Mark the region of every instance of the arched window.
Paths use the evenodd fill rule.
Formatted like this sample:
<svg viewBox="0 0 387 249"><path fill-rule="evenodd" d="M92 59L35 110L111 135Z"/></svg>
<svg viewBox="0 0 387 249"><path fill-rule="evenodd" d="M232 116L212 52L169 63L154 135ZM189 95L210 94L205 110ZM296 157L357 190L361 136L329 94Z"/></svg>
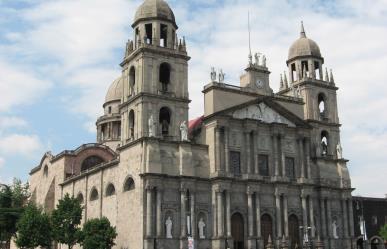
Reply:
<svg viewBox="0 0 387 249"><path fill-rule="evenodd" d="M107 186L105 195L107 196L111 196L116 194L115 188L113 184L111 184L111 183Z"/></svg>
<svg viewBox="0 0 387 249"><path fill-rule="evenodd" d="M44 177L47 177L48 175L48 167L46 164L44 167L43 173Z"/></svg>
<svg viewBox="0 0 387 249"><path fill-rule="evenodd" d="M322 131L321 134L321 155L324 156L328 155L329 141L329 136L327 131Z"/></svg>
<svg viewBox="0 0 387 249"><path fill-rule="evenodd" d="M98 192L96 188L93 188L90 195L90 201L94 201L98 199L99 197L99 196Z"/></svg>
<svg viewBox="0 0 387 249"><path fill-rule="evenodd" d="M134 138L134 129L135 119L135 115L133 110L130 110L129 115L129 136L130 138Z"/></svg>
<svg viewBox="0 0 387 249"><path fill-rule="evenodd" d="M128 94L133 95L134 95L134 91L136 80L135 69L133 66L130 68L129 75L129 85L130 93Z"/></svg>
<svg viewBox="0 0 387 249"><path fill-rule="evenodd" d="M85 171L98 165L102 163L106 161L105 160L98 156L89 156L83 161L81 167L81 171Z"/></svg>
<svg viewBox="0 0 387 249"><path fill-rule="evenodd" d="M267 214L263 214L261 218L261 228L262 234L264 241L264 248L266 248L267 243L268 245L268 241L269 235L273 240L273 229L272 218Z"/></svg>
<svg viewBox="0 0 387 249"><path fill-rule="evenodd" d="M80 193L78 194L76 199L78 200L80 204L83 204L84 202L84 198L82 193Z"/></svg>
<svg viewBox="0 0 387 249"><path fill-rule="evenodd" d="M169 109L170 108L164 107L160 109L159 116L159 122L161 126L162 135L165 136L169 135L169 127L170 123L171 113Z"/></svg>
<svg viewBox="0 0 387 249"><path fill-rule="evenodd" d="M318 106L320 117L324 118L326 115L326 96L322 93L321 92L318 96Z"/></svg>
<svg viewBox="0 0 387 249"><path fill-rule="evenodd" d="M163 92L167 92L168 90L168 86L170 82L170 78L171 68L169 64L167 63L163 63L160 65L159 74L159 80L161 84L161 91Z"/></svg>
<svg viewBox="0 0 387 249"><path fill-rule="evenodd" d="M134 180L130 177L128 177L125 181L123 189L124 192L129 191L135 188Z"/></svg>

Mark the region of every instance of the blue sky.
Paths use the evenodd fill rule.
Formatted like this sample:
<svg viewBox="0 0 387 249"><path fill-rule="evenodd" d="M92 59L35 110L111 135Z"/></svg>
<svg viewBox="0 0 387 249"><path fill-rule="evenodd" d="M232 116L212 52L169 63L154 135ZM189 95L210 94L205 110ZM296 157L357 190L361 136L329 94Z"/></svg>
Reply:
<svg viewBox="0 0 387 249"><path fill-rule="evenodd" d="M386 109L387 73L387 0L374 0L371 5L365 0L318 1L284 0L199 0L187 1L169 0L179 26L179 35L187 37L188 51L191 57L189 75L191 105L190 118L201 115L203 107L202 87L209 82L210 67L222 68L226 73L226 83L238 85L238 79L247 62L247 11L251 12L252 42L253 51L264 53L268 59L268 65L271 71L271 86L277 92L279 85L279 74L286 70L287 49L298 38L300 20L304 21L307 35L319 44L327 66L333 69L339 90L339 106L344 156L350 160L349 167L356 194L382 196L387 192L387 182L384 178L387 174L387 115ZM126 41L132 34L131 25L135 10L141 1L119 0L0 0L0 182L9 182L14 176L26 180L30 169L38 164L44 152L50 150L55 154L65 149L74 149L81 144L95 141L95 121L101 113L105 93L110 84L120 73L120 66Z"/></svg>

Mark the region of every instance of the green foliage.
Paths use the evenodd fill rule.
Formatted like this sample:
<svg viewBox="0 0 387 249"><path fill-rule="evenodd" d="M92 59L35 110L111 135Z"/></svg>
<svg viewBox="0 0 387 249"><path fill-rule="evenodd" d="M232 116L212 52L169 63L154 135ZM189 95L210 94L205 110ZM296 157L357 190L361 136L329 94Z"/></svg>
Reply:
<svg viewBox="0 0 387 249"><path fill-rule="evenodd" d="M17 229L16 224L23 211L23 208L29 196L28 188L28 184L24 184L19 180L15 178L11 186L6 186L1 188L0 195L0 240L10 242L10 240L16 233Z"/></svg>
<svg viewBox="0 0 387 249"><path fill-rule="evenodd" d="M72 248L75 244L79 242L80 234L80 230L79 226L81 222L82 216L82 208L79 202L76 198L72 198L67 193L62 200L59 200L57 207L52 213L51 217L53 229L53 233L55 241L68 245L68 248Z"/></svg>
<svg viewBox="0 0 387 249"><path fill-rule="evenodd" d="M50 220L48 215L43 213L41 208L36 207L34 204L29 204L20 218L17 224L18 233L15 241L18 247L25 248L35 248L39 246L44 247L50 247L52 239L51 226Z"/></svg>
<svg viewBox="0 0 387 249"><path fill-rule="evenodd" d="M380 229L379 234L384 240L387 240L387 224L386 224Z"/></svg>
<svg viewBox="0 0 387 249"><path fill-rule="evenodd" d="M115 227L112 227L109 221L106 217L99 219L91 219L86 222L83 227L82 236L82 240L81 244L83 247L83 249L109 249L115 245L114 241L117 236Z"/></svg>

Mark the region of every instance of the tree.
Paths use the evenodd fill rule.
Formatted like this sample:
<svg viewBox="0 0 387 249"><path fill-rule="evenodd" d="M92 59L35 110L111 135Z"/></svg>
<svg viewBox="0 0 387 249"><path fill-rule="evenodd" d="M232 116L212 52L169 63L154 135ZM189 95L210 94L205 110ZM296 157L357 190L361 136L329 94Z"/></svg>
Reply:
<svg viewBox="0 0 387 249"><path fill-rule="evenodd" d="M379 234L386 242L387 240L387 224L386 224L380 229Z"/></svg>
<svg viewBox="0 0 387 249"><path fill-rule="evenodd" d="M115 245L114 241L117 236L115 227L112 227L109 221L105 216L100 219L91 219L86 222L83 227L82 234L82 240L81 244L83 247L83 249L109 249Z"/></svg>
<svg viewBox="0 0 387 249"><path fill-rule="evenodd" d="M11 238L15 235L17 230L16 227L17 222L23 211L23 208L27 201L29 196L28 188L28 183L23 184L21 180L14 178L12 186L2 185L0 192L0 241L6 241L6 248L9 248Z"/></svg>
<svg viewBox="0 0 387 249"><path fill-rule="evenodd" d="M81 229L79 227L82 217L82 208L80 203L78 199L70 197L67 193L64 198L60 200L56 209L52 213L51 217L53 229L54 240L63 244L67 244L69 249L73 248L73 246L79 242Z"/></svg>
<svg viewBox="0 0 387 249"><path fill-rule="evenodd" d="M29 204L20 218L17 224L17 235L15 241L18 247L25 248L47 247L51 245L52 238L50 218L47 214L43 213L42 209L33 204Z"/></svg>

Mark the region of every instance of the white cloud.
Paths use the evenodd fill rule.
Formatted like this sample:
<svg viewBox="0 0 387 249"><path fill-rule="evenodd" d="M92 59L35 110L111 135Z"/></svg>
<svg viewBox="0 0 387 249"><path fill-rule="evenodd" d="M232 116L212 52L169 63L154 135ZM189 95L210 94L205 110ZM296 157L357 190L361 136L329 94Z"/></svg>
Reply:
<svg viewBox="0 0 387 249"><path fill-rule="evenodd" d="M26 120L23 119L18 117L12 116L0 116L0 133L1 135L1 131L10 128L23 128L27 126L27 124Z"/></svg>
<svg viewBox="0 0 387 249"><path fill-rule="evenodd" d="M16 134L12 134L0 138L0 155L7 155L7 156L11 155L16 156L18 155L30 157L28 156L34 156L34 153L41 152L41 151L43 147L39 138L35 135L26 135Z"/></svg>
<svg viewBox="0 0 387 249"><path fill-rule="evenodd" d="M50 85L49 82L40 79L32 72L24 68L14 66L0 58L0 90L1 96L0 107L0 111L10 111L11 108L16 106L25 104L30 103L36 99L43 95Z"/></svg>

